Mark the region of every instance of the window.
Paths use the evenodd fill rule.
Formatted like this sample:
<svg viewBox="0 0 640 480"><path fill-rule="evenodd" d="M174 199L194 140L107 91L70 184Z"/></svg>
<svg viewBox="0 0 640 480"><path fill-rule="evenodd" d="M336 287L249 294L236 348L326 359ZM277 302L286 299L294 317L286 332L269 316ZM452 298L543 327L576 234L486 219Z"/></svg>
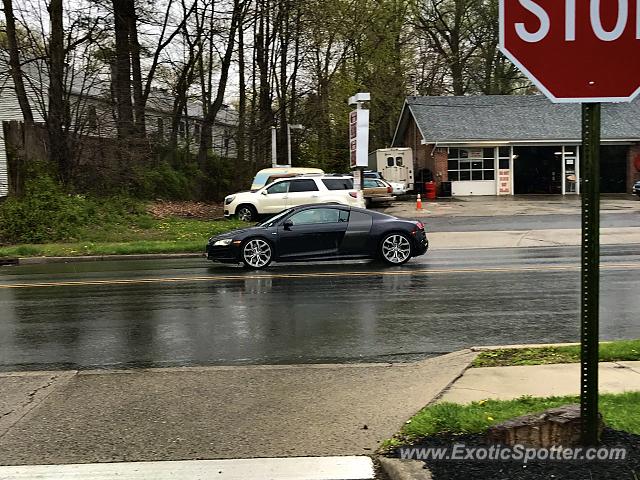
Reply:
<svg viewBox="0 0 640 480"><path fill-rule="evenodd" d="M387 160L387 166L389 167L393 167L394 165L394 158L392 157L388 157Z"/></svg>
<svg viewBox="0 0 640 480"><path fill-rule="evenodd" d="M403 166L403 161L402 157L396 157L396 165L400 167Z"/></svg>
<svg viewBox="0 0 640 480"><path fill-rule="evenodd" d="M379 186L376 180L374 179L364 179L363 186L365 188L376 188Z"/></svg>
<svg viewBox="0 0 640 480"><path fill-rule="evenodd" d="M309 179L299 180L294 180L290 182L289 192L301 192L318 191L317 185L313 179Z"/></svg>
<svg viewBox="0 0 640 480"><path fill-rule="evenodd" d="M448 171L448 177L449 181L470 181L495 180L495 148L449 148Z"/></svg>
<svg viewBox="0 0 640 480"><path fill-rule="evenodd" d="M283 181L274 184L270 187L266 189L269 194L278 194L287 193L289 186L290 181Z"/></svg>
<svg viewBox="0 0 640 480"><path fill-rule="evenodd" d="M300 225L319 224L336 223L340 222L340 214L341 210L326 208L314 208L302 211L291 216L290 219L294 225Z"/></svg>
<svg viewBox="0 0 640 480"><path fill-rule="evenodd" d="M499 149L498 168L502 170L509 169L510 165L511 147L500 147Z"/></svg>
<svg viewBox="0 0 640 480"><path fill-rule="evenodd" d="M322 181L328 190L348 190L353 189L353 179L323 179Z"/></svg>

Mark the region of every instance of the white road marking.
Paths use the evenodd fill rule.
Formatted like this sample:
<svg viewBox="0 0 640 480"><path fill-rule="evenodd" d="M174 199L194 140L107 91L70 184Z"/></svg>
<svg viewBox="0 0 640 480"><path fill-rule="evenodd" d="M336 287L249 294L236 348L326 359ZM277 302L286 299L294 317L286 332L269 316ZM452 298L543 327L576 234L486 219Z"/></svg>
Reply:
<svg viewBox="0 0 640 480"><path fill-rule="evenodd" d="M0 480L108 480L113 479L124 480L250 480L369 480L375 477L372 460L365 456L335 456L333 457L305 457L174 461L82 464L58 465L0 466Z"/></svg>

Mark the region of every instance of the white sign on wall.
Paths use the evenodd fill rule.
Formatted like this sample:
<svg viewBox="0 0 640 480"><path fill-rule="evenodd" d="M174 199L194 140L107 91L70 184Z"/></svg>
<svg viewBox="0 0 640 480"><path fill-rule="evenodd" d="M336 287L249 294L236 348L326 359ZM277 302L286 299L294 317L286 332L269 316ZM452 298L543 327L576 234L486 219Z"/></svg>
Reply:
<svg viewBox="0 0 640 480"><path fill-rule="evenodd" d="M364 167L368 167L368 151L369 129L369 110L359 108L350 113L349 121L350 163L351 168Z"/></svg>
<svg viewBox="0 0 640 480"><path fill-rule="evenodd" d="M499 169L498 172L498 195L507 195L511 193L511 186L510 169Z"/></svg>

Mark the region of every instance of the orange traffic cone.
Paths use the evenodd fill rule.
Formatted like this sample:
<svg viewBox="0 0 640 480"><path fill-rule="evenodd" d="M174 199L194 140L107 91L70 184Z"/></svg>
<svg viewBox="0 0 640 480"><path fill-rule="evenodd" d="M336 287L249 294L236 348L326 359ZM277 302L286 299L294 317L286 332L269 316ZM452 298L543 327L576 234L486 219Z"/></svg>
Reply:
<svg viewBox="0 0 640 480"><path fill-rule="evenodd" d="M418 193L417 196L416 206L416 210L422 210L422 202L420 193Z"/></svg>

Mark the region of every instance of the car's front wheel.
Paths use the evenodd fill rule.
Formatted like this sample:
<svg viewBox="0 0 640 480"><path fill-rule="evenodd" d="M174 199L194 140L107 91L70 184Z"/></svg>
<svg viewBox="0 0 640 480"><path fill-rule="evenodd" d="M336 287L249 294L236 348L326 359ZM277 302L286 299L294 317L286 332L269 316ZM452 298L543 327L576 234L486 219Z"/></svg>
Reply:
<svg viewBox="0 0 640 480"><path fill-rule="evenodd" d="M252 238L245 242L242 247L242 261L247 268L258 269L266 268L271 262L273 258L273 250L269 242L260 238Z"/></svg>
<svg viewBox="0 0 640 480"><path fill-rule="evenodd" d="M393 265L401 265L407 262L411 256L411 244L409 239L405 234L399 233L392 233L385 235L381 242L380 249L381 258L387 263Z"/></svg>
<svg viewBox="0 0 640 480"><path fill-rule="evenodd" d="M257 213L254 207L250 205L242 205L237 208L236 213L237 218L242 221L249 222L255 221L257 218Z"/></svg>

